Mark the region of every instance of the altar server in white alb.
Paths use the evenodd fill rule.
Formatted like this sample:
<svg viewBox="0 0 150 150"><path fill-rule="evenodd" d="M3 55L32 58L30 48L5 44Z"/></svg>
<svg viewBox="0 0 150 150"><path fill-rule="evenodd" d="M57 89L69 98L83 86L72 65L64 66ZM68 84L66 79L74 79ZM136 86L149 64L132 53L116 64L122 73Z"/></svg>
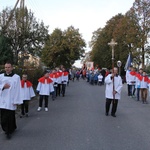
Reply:
<svg viewBox="0 0 150 150"><path fill-rule="evenodd" d="M106 116L110 115L109 114L109 111L111 103L112 103L111 116L116 117L116 113L117 109L118 101L120 99L122 86L122 80L120 76L118 74L118 70L115 66L114 71L114 72L110 74L105 78L106 88L105 92L106 100L105 108L106 110ZM113 82L114 79L114 83ZM113 87L114 84L114 88Z"/></svg>
<svg viewBox="0 0 150 150"><path fill-rule="evenodd" d="M102 86L100 85L102 85L102 81L103 77L101 74L101 72L98 76L98 85Z"/></svg>
<svg viewBox="0 0 150 150"><path fill-rule="evenodd" d="M51 78L53 82L54 92L52 94L52 100L54 101L57 96L57 91L58 83L58 79L59 75L58 77L56 70L53 70L51 74L50 75L50 80Z"/></svg>
<svg viewBox="0 0 150 150"><path fill-rule="evenodd" d="M21 113L20 118L22 118L24 116L28 117L29 107L29 102L31 99L31 98L35 96L34 89L33 91L32 83L28 80L27 79L27 74L23 74L22 76L21 85L21 95L23 99L23 104L21 104Z"/></svg>
<svg viewBox="0 0 150 150"><path fill-rule="evenodd" d="M39 95L39 106L37 110L37 111L41 111L42 106L43 102L43 98L45 101L45 111L48 111L48 100L50 93L54 92L53 81L49 78L49 74L46 70L44 73L44 76L39 79L38 81L38 85L36 90Z"/></svg>
<svg viewBox="0 0 150 150"><path fill-rule="evenodd" d="M56 73L58 77L57 79L58 87L57 85L57 90L58 96L60 96L62 88L62 69L61 71L58 67L57 69L57 73Z"/></svg>
<svg viewBox="0 0 150 150"><path fill-rule="evenodd" d="M68 82L68 74L69 74L65 69L64 67L62 70L62 96L64 97L65 96L66 86Z"/></svg>
<svg viewBox="0 0 150 150"><path fill-rule="evenodd" d="M136 88L135 90L136 80L136 76L137 72L136 74L136 68L132 67L130 73L129 74L129 78L128 76L129 80L130 92L130 96L133 97L135 97L135 92Z"/></svg>
<svg viewBox="0 0 150 150"><path fill-rule="evenodd" d="M130 82L129 78L132 67L131 65L126 72L126 80L127 84L128 96L132 96L132 94L131 91L132 93L131 88L131 84L129 84Z"/></svg>
<svg viewBox="0 0 150 150"><path fill-rule="evenodd" d="M23 101L21 97L21 91L20 76L16 74L13 73L13 66L11 62L7 62L5 65L5 73L0 74L0 101L1 119L1 125L3 130L6 134L7 138L10 138L12 133L14 132L17 127L16 124L15 111L17 107L17 105L19 105L23 103Z"/></svg>
<svg viewBox="0 0 150 150"><path fill-rule="evenodd" d="M149 80L148 76L147 76L145 71L143 71L143 73L140 78L141 82L140 88L141 92L141 97L143 104L147 104L147 100L148 90L149 84Z"/></svg>

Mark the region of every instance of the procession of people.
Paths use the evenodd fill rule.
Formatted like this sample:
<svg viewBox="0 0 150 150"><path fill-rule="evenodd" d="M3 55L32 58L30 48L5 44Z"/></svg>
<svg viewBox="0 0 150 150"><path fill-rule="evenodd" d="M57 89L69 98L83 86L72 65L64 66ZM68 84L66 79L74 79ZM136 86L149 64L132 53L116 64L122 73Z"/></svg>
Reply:
<svg viewBox="0 0 150 150"><path fill-rule="evenodd" d="M109 117L109 112L112 117L116 117L118 103L121 98L121 92L123 85L123 81L121 77L118 73L118 68L116 67L109 69L99 69L97 68L89 70L84 66L83 68L79 69L74 68L67 70L62 66L59 68L55 68L51 71L45 70L42 76L38 79L38 83L36 89L33 89L33 85L28 79L28 75L24 73L22 74L22 78L18 75L13 72L13 65L10 61L5 64L5 73L0 74L0 100L1 122L1 126L6 135L7 138L10 139L12 134L15 130L17 128L15 115L15 111L18 105L20 106L20 118L29 117L29 101L38 94L39 102L37 110L38 112L42 111L44 105L45 112L48 112L49 97L51 97L54 102L58 96L66 97L66 87L69 83L69 80L72 80L72 82L78 82L82 79L83 81L88 82L92 85L97 85L98 87L105 86L105 99L106 97L105 106L105 115ZM128 96L129 96L143 102L143 104L147 104L148 91L150 80L146 74L146 73L142 68L137 71L135 67L130 66L126 73L126 77ZM111 106L111 111L110 109Z"/></svg>
<svg viewBox="0 0 150 150"><path fill-rule="evenodd" d="M13 70L13 64L10 62L6 62L5 65L5 73L1 73L0 76L0 107L1 125L2 129L5 133L7 138L10 139L12 134L16 129L16 127L17 129L15 112L17 108L17 106L20 106L20 118L27 117L29 116L29 102L32 98L36 96L36 95L33 89L32 84L28 79L28 75L24 73L23 72L22 79L21 79L19 75L15 74ZM50 95L52 95L52 99L55 100L57 96L61 96L64 97L66 93L66 86L68 83L68 76L69 74L63 66L61 69L58 69L52 72L44 71L43 76L38 79L38 84L36 90L36 92L39 96L39 106L37 110L37 111L41 111L42 109L43 101L44 99L44 104L45 112L49 111L48 110L48 103Z"/></svg>

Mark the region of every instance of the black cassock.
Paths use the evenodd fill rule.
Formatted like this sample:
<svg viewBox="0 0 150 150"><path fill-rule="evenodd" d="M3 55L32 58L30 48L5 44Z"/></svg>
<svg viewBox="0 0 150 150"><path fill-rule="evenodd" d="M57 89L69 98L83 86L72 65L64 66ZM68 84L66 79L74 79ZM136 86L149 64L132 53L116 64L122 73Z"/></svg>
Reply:
<svg viewBox="0 0 150 150"><path fill-rule="evenodd" d="M1 109L0 108L1 116L1 126L3 130L6 134L10 134L14 132L14 130L18 127L16 125L15 110ZM7 77L11 77L15 74L12 73L8 75L6 74L5 73L5 77L9 76Z"/></svg>
<svg viewBox="0 0 150 150"><path fill-rule="evenodd" d="M15 114L15 110L13 110L1 109L1 126L3 130L3 132L4 130L6 134L10 134L13 133L16 128L17 128L16 123Z"/></svg>

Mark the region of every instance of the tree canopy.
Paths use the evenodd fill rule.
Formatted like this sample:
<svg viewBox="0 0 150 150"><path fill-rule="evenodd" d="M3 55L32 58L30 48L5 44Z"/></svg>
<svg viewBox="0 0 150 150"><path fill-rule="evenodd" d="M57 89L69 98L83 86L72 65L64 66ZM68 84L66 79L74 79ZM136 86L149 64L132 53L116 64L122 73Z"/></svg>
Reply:
<svg viewBox="0 0 150 150"><path fill-rule="evenodd" d="M65 67L69 67L73 65L76 59L77 60L81 58L84 52L84 47L86 46L85 42L82 38L81 34L79 33L79 29L75 29L72 25L65 30L63 32L62 30L57 28L50 34L49 39L46 43L44 48L42 52L42 60L45 64L47 66L51 68L53 68L57 66L64 65Z"/></svg>
<svg viewBox="0 0 150 150"><path fill-rule="evenodd" d="M0 60L0 64L4 64L6 61L14 59L13 58L13 54L11 50L11 48L9 44L10 43L10 39L6 37L4 37L1 33L0 38L0 57L1 55Z"/></svg>
<svg viewBox="0 0 150 150"><path fill-rule="evenodd" d="M132 55L136 61L138 65L142 62L142 66L144 67L144 62L146 54L148 57L149 50L149 46L148 42L150 31L150 4L148 0L136 0L133 4L133 6L125 15L119 14L113 17L108 21L107 22L105 27L103 28L98 29L97 31L93 32L93 36L91 41L90 44L92 50L91 53L91 58L94 63L99 65L100 66L110 68L111 66L111 49L108 45L112 38L118 43L115 47L115 65L118 60L122 60L122 66L124 66L126 62L129 52L133 54Z"/></svg>
<svg viewBox="0 0 150 150"><path fill-rule="evenodd" d="M35 18L33 13L26 8L24 9L17 8L15 11L11 20L8 27L6 27L7 22L12 10L9 8L5 8L0 14L0 26L2 27L2 31L1 31L4 35L4 36L9 38L10 39L9 44L11 47L12 53L13 51L14 60L13 60L15 64L18 64L19 60L19 54L22 57L20 62L23 63L24 59L26 59L26 55L30 54L34 55L39 56L41 55L41 51L46 40L48 36L48 26L45 26L43 22L37 21L37 19Z"/></svg>

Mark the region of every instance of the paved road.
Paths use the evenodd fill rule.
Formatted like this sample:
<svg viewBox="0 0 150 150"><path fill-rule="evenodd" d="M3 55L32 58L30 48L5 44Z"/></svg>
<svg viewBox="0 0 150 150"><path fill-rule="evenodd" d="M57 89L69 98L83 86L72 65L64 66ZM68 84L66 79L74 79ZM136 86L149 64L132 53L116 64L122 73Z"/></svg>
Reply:
<svg viewBox="0 0 150 150"><path fill-rule="evenodd" d="M0 150L150 150L150 104L143 104L132 99L126 96L126 85L124 85L122 93L122 99L119 103L116 119L110 116L106 117L104 112L105 100L104 94L105 88L104 86L93 86L85 81L81 80L82 81L71 82L67 89L67 93L65 97L58 97L57 100L49 102L49 111L45 112L43 109L41 112L37 112L36 110L38 106L38 100L33 103L30 109L30 118L17 118L17 122L18 128L11 139L12 140L7 140L3 132L0 130Z"/></svg>

